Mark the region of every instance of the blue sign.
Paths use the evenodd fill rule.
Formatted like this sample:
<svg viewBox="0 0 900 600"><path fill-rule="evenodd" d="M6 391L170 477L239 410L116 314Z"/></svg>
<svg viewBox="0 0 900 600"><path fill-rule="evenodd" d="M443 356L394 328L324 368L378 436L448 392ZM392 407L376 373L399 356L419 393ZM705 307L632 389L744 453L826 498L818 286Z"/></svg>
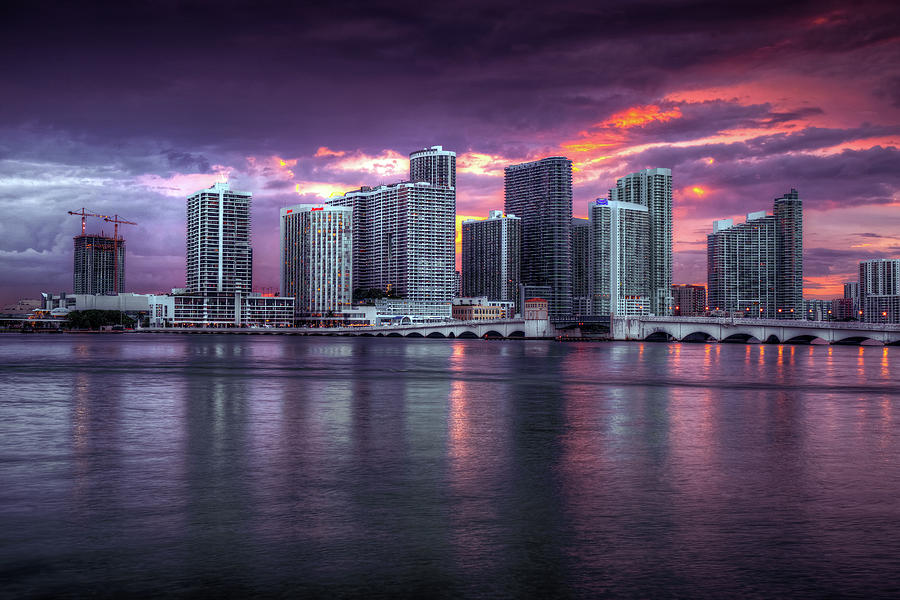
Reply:
<svg viewBox="0 0 900 600"><path fill-rule="evenodd" d="M595 204L600 206L604 206L608 205L608 200L603 198L600 198L596 199Z"/></svg>

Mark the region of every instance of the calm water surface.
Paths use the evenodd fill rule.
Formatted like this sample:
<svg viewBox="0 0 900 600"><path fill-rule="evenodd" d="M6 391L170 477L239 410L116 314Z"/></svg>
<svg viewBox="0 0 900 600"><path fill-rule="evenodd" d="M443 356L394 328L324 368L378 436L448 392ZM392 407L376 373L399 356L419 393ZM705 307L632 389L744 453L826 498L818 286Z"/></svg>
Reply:
<svg viewBox="0 0 900 600"><path fill-rule="evenodd" d="M0 594L15 597L216 595L220 596L559 597L898 596L900 586L900 347L773 346L220 336L0 334Z"/></svg>

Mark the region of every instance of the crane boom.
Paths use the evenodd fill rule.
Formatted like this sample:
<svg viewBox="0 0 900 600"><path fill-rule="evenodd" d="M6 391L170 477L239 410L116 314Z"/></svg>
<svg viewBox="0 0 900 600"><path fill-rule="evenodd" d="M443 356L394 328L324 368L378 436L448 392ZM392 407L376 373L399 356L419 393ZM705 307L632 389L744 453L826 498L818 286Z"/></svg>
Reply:
<svg viewBox="0 0 900 600"><path fill-rule="evenodd" d="M83 207L80 212L72 211L68 211L68 214L73 215L81 216L81 223L82 235L85 235L86 231L86 217L90 216L91 217L103 218L105 220L109 218L107 215L103 215L90 212L87 212L87 209Z"/></svg>

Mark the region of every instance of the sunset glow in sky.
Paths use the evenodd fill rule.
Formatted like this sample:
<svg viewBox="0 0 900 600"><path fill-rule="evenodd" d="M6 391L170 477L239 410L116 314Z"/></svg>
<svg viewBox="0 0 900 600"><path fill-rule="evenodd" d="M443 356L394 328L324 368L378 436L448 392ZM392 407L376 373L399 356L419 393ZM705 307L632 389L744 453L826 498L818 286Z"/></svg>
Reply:
<svg viewBox="0 0 900 600"><path fill-rule="evenodd" d="M359 186L395 182L407 176L409 151L438 143L458 153L457 215L481 217L503 206L503 167L556 154L574 160L574 216L586 217L588 202L607 193L617 177L648 166L672 168L675 192L675 283L706 283L705 241L713 220L771 208L772 200L795 186L804 200L806 297L840 296L840 283L854 279L859 259L900 256L900 13L892 2L726 3L660 1L643 3L567 2L527 5L511 2L358 4L331 10L272 3L147 3L136 7L18 6L2 20L3 109L0 117L0 301L71 289L72 238L81 224L65 212L82 208L139 222L128 231L127 288L141 293L183 286L185 196L227 176L234 188L253 192L254 283L257 289L278 287L278 209L286 204L319 202Z"/></svg>

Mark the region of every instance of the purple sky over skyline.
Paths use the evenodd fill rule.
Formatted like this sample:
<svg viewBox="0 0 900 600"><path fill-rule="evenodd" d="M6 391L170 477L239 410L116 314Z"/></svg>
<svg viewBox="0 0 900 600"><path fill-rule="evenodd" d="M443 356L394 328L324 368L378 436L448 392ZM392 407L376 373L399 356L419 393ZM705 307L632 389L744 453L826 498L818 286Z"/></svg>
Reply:
<svg viewBox="0 0 900 600"><path fill-rule="evenodd" d="M672 168L675 188L675 282L705 283L705 236L714 220L771 208L772 199L796 186L804 200L806 296L839 296L839 282L855 278L856 263L863 258L900 255L900 11L893 2L559 2L528 5L519 2L365 3L312 7L271 2L163 2L133 4L24 3L3 9L0 63L4 72L0 118L0 303L71 288L72 239L81 224L66 211L86 208L139 222L126 230L128 291L163 291L183 285L185 196L227 174L234 188L253 191L254 287L278 288L278 208L289 203L320 202L331 194L405 177L409 151L438 143L458 153L458 216L480 216L503 207L503 166L562 153L575 161L574 215L586 216L586 203L605 194L619 176L649 166Z"/></svg>

